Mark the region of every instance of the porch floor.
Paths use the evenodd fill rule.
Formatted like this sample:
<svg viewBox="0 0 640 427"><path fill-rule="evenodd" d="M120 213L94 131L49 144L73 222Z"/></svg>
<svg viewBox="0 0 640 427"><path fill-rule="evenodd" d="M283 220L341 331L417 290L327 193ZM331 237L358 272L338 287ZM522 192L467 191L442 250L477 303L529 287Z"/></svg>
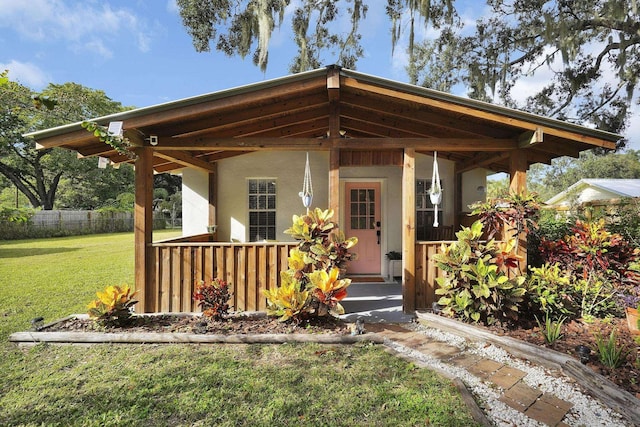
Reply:
<svg viewBox="0 0 640 427"><path fill-rule="evenodd" d="M359 282L351 284L347 289L348 295L341 303L345 310L345 314L341 318L354 323L358 318L362 318L365 323L407 323L413 321L416 316L403 313L402 306L402 287L400 283L394 282Z"/></svg>

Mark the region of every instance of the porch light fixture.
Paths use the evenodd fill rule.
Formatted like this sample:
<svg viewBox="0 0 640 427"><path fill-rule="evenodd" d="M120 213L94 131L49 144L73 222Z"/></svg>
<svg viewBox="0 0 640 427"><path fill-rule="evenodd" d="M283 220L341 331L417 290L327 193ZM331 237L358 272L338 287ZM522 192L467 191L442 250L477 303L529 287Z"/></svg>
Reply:
<svg viewBox="0 0 640 427"><path fill-rule="evenodd" d="M123 135L123 122L121 121L115 121L109 123L107 131L109 135L122 137Z"/></svg>
<svg viewBox="0 0 640 427"><path fill-rule="evenodd" d="M431 187L429 191L430 199L431 202L434 206L434 220L433 227L439 227L438 218L438 206L441 202L442 196L442 190L440 182L439 170L437 160L437 151L434 151L433 164L433 169Z"/></svg>
<svg viewBox="0 0 640 427"><path fill-rule="evenodd" d="M307 151L306 156L305 173L303 183L303 188L299 195L301 197L303 205L307 210L307 214L309 212L309 208L311 205L313 197L313 192L308 152Z"/></svg>

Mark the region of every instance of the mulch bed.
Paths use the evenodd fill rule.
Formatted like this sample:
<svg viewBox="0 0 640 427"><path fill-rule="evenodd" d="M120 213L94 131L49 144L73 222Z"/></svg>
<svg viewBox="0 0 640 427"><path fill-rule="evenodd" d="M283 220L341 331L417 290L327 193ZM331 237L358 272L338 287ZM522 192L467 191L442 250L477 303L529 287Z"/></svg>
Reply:
<svg viewBox="0 0 640 427"><path fill-rule="evenodd" d="M579 360L580 358L576 351L577 345L587 345L591 350L590 360L586 365L597 373L605 377L623 389L640 399L640 345L633 339L638 335L632 335L629 331L625 319L614 318L610 320L596 320L590 323L575 320L564 324L562 330L563 334L562 338L552 344L546 343L544 336L535 322L525 321L515 326L495 325L484 327L496 335L507 336L570 355ZM613 369L605 366L598 360L596 340L598 335L608 340L611 330L615 330L619 345L626 346L627 350L625 361L621 367Z"/></svg>
<svg viewBox="0 0 640 427"><path fill-rule="evenodd" d="M56 324L46 329L47 332L65 331L72 332L95 332L114 333L137 332L170 333L215 334L227 335L236 334L337 334L342 335L349 334L351 330L348 324L338 319L328 317L303 321L299 324L287 322L280 322L275 318L260 316L231 316L222 320L209 320L200 316L163 314L150 316L145 315L132 317L126 325L120 326L109 325L104 326L99 323L89 319L69 319Z"/></svg>

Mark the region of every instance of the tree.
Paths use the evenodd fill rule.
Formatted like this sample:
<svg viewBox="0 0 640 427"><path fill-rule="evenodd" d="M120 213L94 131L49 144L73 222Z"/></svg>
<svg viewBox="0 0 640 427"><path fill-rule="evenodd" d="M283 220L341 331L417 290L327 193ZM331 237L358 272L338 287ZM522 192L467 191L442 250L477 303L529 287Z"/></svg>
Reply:
<svg viewBox="0 0 640 427"><path fill-rule="evenodd" d="M640 179L640 150L630 150L624 153L612 153L601 156L588 152L582 153L579 159L575 160L564 157L555 159L550 166L533 165L528 176L528 188L539 193L543 201L548 199L584 178Z"/></svg>
<svg viewBox="0 0 640 427"><path fill-rule="evenodd" d="M285 17L285 9L291 4L290 0L176 0L185 27L192 38L196 52L206 52L211 50L211 45L228 55L238 55L244 58L252 52L253 62L263 70L267 68L269 43L273 30L283 24ZM330 51L338 64L355 70L357 61L364 53L361 43L360 24L366 17L369 7L383 7L384 3L378 0L303 0L296 3L290 19L293 36L298 49L289 69L294 73L316 68L322 65L321 55ZM388 0L385 10L392 23L392 46L400 39L405 11L409 11L409 37L412 44L416 30L416 21L439 28L442 23L451 23L455 13L451 0Z"/></svg>
<svg viewBox="0 0 640 427"><path fill-rule="evenodd" d="M21 135L30 131L58 126L90 117L97 117L124 110L121 104L108 98L103 91L89 89L74 83L66 83L61 85L51 84L41 93L36 93L18 83L8 80L6 72L1 74L0 89L0 173L23 193L33 206L52 210L61 180L66 177L80 176L96 168L95 159L78 159L73 151L57 149L36 150L34 142Z"/></svg>
<svg viewBox="0 0 640 427"><path fill-rule="evenodd" d="M624 129L640 72L640 20L636 0L585 0L580 2L561 0L487 0L488 12L474 24L465 24L454 7L455 0L387 0L386 4L378 0L299 0L290 17L293 37L298 49L291 63L290 72L299 72L322 66L322 55L328 52L343 66L355 69L358 60L364 53L360 28L370 8L384 8L390 22L390 48L394 50L402 35L402 29L407 28L406 45L409 57L408 74L412 83L446 91L461 86L467 88L470 97L504 104L546 116L595 126L615 133ZM282 26L290 0L177 0L181 17L197 51L209 51L212 45L229 55L245 56L251 53L255 64L265 70L268 60L269 39L274 28ZM544 71L552 73L544 87L524 100L516 100L513 90L517 83ZM435 39L415 41L420 29L426 27L436 31Z"/></svg>
<svg viewBox="0 0 640 427"><path fill-rule="evenodd" d="M523 109L533 113L583 124L592 124L603 130L618 132L624 130L630 106L633 101L640 72L640 16L635 0L622 0L547 1L487 0L491 13L477 21L474 32L454 24L444 29L436 39L422 43L416 49L409 70L413 82L448 90L459 83L467 86L470 97L490 101L496 99L509 106ZM515 100L513 90L517 83L541 72L550 72L551 76L540 90L521 101Z"/></svg>

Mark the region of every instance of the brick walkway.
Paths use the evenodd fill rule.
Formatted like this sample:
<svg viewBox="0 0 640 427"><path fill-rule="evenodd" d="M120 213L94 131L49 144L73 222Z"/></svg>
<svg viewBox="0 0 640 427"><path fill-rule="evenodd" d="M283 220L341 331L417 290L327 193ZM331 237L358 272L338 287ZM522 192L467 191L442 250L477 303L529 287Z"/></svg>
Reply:
<svg viewBox="0 0 640 427"><path fill-rule="evenodd" d="M411 330L397 324L378 324L367 324L367 332L375 332L399 344L412 349L439 360L444 363L462 368L501 393L499 400L530 418L549 426L567 426L562 421L573 405L554 396L543 392L526 384L523 379L527 374L520 370L480 356L462 351L458 348L439 341L431 340L423 334Z"/></svg>

